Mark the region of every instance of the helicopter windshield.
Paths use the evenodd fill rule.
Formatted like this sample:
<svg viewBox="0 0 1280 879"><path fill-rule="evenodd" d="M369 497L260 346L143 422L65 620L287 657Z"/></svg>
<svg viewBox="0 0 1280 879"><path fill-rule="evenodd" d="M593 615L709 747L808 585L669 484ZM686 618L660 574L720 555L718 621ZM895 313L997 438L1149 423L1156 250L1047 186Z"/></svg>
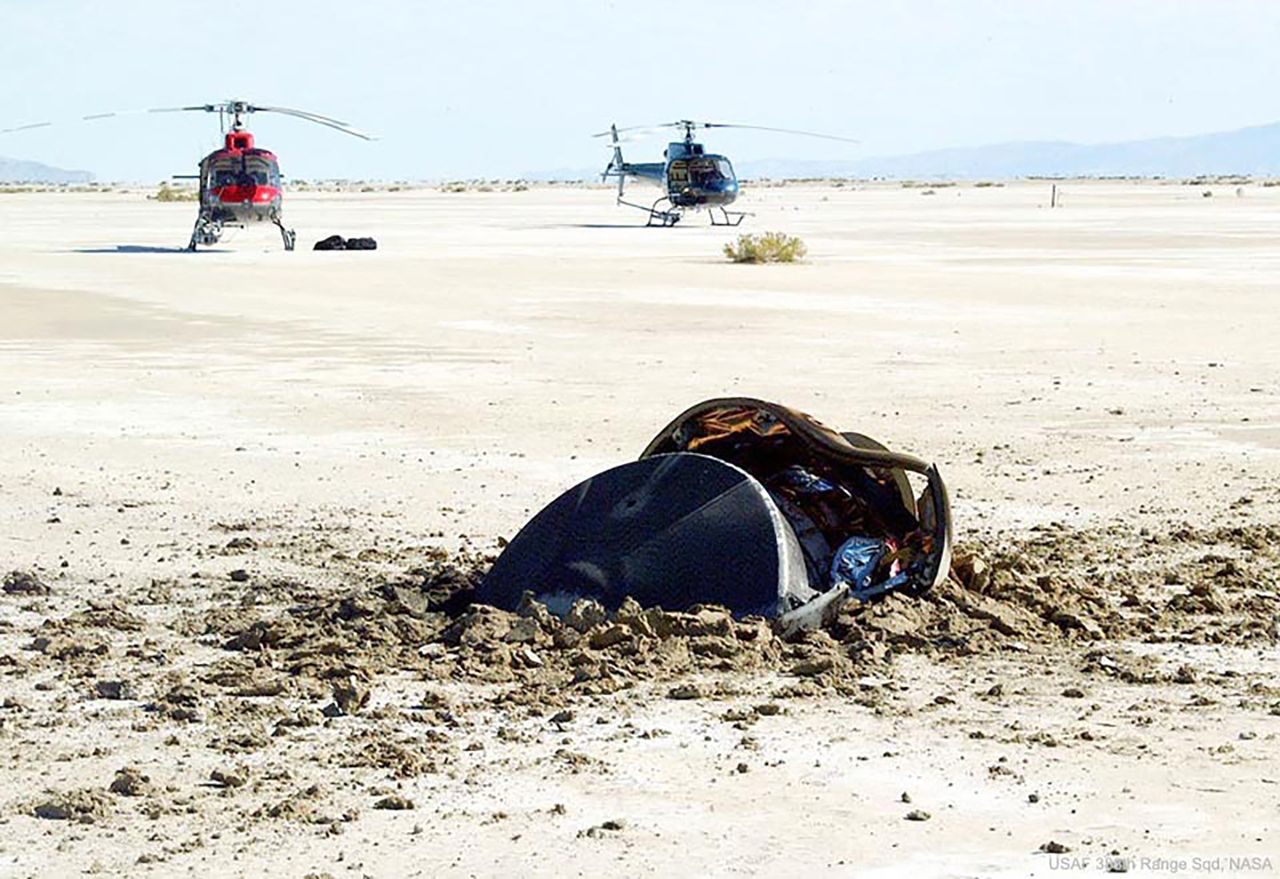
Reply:
<svg viewBox="0 0 1280 879"><path fill-rule="evenodd" d="M263 159L251 158L245 162L245 172L250 179L251 183L261 186L278 185L278 172L273 164Z"/></svg>
<svg viewBox="0 0 1280 879"><path fill-rule="evenodd" d="M279 172L274 163L262 158L250 157L240 162L223 160L213 167L210 172L209 185L214 188L233 187L279 186Z"/></svg>
<svg viewBox="0 0 1280 879"><path fill-rule="evenodd" d="M693 184L700 187L711 188L720 188L727 182L733 179L733 171L728 161L722 158L717 157L696 160L690 163L690 172Z"/></svg>

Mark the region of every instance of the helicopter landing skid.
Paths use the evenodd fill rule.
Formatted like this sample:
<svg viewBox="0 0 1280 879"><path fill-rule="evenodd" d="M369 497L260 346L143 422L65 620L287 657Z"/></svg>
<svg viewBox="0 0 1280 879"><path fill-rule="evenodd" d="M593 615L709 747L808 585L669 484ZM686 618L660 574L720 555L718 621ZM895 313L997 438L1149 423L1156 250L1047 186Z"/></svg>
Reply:
<svg viewBox="0 0 1280 879"><path fill-rule="evenodd" d="M717 221L716 208L709 208L708 213L710 220L712 226L724 226L735 227L740 225L748 214L747 212L731 212L722 207L719 210L722 216L721 220Z"/></svg>
<svg viewBox="0 0 1280 879"><path fill-rule="evenodd" d="M646 226L658 225L662 227L670 227L676 225L682 217L682 212L680 208L673 206L663 210L658 207L661 203L666 202L670 203L668 198L664 196L658 199L650 206L629 202L619 198L616 203L647 212L648 216Z"/></svg>
<svg viewBox="0 0 1280 879"><path fill-rule="evenodd" d="M281 217L277 215L272 217L272 221L281 232L285 251L292 251L295 249L296 237L296 230L288 229L283 225Z"/></svg>
<svg viewBox="0 0 1280 879"><path fill-rule="evenodd" d="M201 213L197 218L187 250L194 252L198 245L211 246L217 243L221 236L223 228L222 222L213 218L207 214Z"/></svg>

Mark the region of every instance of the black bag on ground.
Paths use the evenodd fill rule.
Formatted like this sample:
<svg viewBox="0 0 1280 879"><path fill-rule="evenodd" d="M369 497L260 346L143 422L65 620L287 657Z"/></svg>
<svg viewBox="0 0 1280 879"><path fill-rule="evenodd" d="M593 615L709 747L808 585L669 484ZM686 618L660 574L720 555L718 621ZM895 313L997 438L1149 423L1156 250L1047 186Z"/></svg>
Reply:
<svg viewBox="0 0 1280 879"><path fill-rule="evenodd" d="M313 249L318 251L325 250L344 250L348 249L348 243L342 236L334 234L328 237L315 243Z"/></svg>

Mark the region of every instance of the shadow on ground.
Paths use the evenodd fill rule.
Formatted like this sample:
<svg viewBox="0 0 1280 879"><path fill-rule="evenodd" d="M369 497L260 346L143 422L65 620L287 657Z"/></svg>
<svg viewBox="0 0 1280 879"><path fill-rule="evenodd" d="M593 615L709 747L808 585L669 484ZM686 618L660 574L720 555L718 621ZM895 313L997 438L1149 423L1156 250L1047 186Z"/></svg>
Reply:
<svg viewBox="0 0 1280 879"><path fill-rule="evenodd" d="M184 247L159 247L143 245L117 245L113 247L87 248L76 249L71 252L90 254L164 254L193 253ZM201 253L223 253L231 251L223 249L211 249L205 248L194 252Z"/></svg>

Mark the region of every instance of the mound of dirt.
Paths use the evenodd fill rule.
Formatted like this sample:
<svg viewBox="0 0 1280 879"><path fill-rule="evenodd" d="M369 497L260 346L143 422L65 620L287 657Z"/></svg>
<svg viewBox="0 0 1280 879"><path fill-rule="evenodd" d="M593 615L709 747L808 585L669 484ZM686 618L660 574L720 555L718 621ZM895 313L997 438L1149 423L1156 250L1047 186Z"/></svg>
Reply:
<svg viewBox="0 0 1280 879"><path fill-rule="evenodd" d="M31 812L38 818L53 820L66 820L88 824L103 820L112 814L113 804L110 797L105 791L91 788L79 789L81 790L58 792L48 792L33 805Z"/></svg>
<svg viewBox="0 0 1280 879"><path fill-rule="evenodd" d="M258 681L259 672L315 683L295 690L333 695L332 717L359 711L369 696L361 683L392 669L414 670L427 679L522 684L500 697L556 707L569 696L608 693L644 682L723 672L781 672L836 690L901 650L969 655L1010 649L1027 651L1118 640L1224 642L1274 641L1277 637L1276 547L1280 545L1280 528L1261 526L1249 529L1198 531L1183 527L1161 537L1121 527L1089 532L1050 526L993 550L977 543L958 548L950 578L939 588L920 598L891 594L878 601L848 603L827 628L785 640L762 618L736 619L722 607L702 606L674 613L627 602L613 614L590 600L580 600L562 620L528 597L514 613L468 602L490 559L472 554L442 561L407 577L330 597L313 596L273 615L256 608L209 614L204 631L221 639L225 649L251 658L248 670L230 659L204 679L235 692L276 692L287 684L277 679Z"/></svg>
<svg viewBox="0 0 1280 879"><path fill-rule="evenodd" d="M868 648L884 643L898 649L975 653L1014 647L1021 649L1108 640L1203 643L1271 643L1280 637L1280 577L1277 573L1280 530L1273 525L1199 531L1183 526L1163 536L1123 527L1089 530L1046 527L993 551L971 543L958 549L948 581L919 600L891 595L881 602L846 606L832 629L844 643L860 642ZM1234 560L1219 555L1224 550L1237 554Z"/></svg>
<svg viewBox="0 0 1280 879"><path fill-rule="evenodd" d="M109 792L125 796L135 797L148 795L154 791L150 777L133 767L124 767L119 769L109 787Z"/></svg>

